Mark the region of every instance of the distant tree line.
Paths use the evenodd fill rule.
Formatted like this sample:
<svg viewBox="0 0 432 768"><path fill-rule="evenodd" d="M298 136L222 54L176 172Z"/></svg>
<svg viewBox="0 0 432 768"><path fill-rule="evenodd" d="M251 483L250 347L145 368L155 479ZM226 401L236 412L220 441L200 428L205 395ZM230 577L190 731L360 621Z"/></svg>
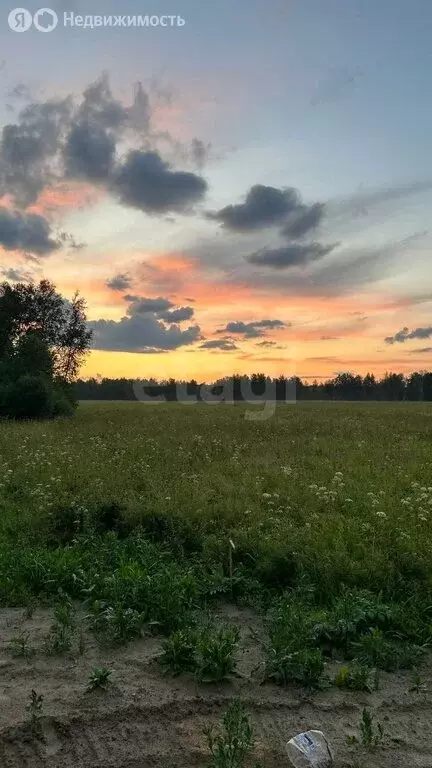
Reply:
<svg viewBox="0 0 432 768"><path fill-rule="evenodd" d="M432 401L432 372L416 372L406 376L400 373L387 373L379 378L370 373L363 377L349 372L345 372L325 381L304 381L297 377L289 378L284 377L272 378L260 373L245 376L235 375L218 380L211 384L203 385L195 380L185 381L172 379L164 380L149 379L144 382L125 378L102 378L78 379L73 385L76 400L140 400L143 393L146 398L158 397L168 401L180 401L188 397L202 400L213 397L236 401L249 400L255 398L259 400L288 400L397 401Z"/></svg>

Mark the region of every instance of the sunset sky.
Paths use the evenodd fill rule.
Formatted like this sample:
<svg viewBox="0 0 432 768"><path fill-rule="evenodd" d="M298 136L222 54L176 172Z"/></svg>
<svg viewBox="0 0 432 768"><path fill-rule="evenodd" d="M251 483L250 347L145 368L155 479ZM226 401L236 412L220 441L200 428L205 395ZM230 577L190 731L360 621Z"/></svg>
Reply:
<svg viewBox="0 0 432 768"><path fill-rule="evenodd" d="M357 373L432 369L431 211L432 195L432 4L425 0L177 0L173 3L126 0L50 0L61 21L51 33L31 29L19 34L8 28L9 6L0 10L0 259L2 278L10 281L49 278L68 299L77 289L87 298L89 322L94 331L93 348L83 375L209 379L236 372L328 377L346 369ZM63 28L63 12L87 15L177 14L186 21L181 28ZM34 14L41 4L26 0L26 7Z"/></svg>

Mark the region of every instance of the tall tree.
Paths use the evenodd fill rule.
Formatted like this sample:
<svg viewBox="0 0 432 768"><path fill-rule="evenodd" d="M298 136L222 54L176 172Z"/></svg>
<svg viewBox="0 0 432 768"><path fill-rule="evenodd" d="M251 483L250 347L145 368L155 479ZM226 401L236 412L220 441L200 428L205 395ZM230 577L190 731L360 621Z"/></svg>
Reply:
<svg viewBox="0 0 432 768"><path fill-rule="evenodd" d="M67 302L50 282L44 280L39 283L19 283L14 286L4 282L0 287L0 416L21 419L48 418L71 413L76 402L70 385L77 375L81 364L90 346L91 334L87 329L84 300L76 293L71 302Z"/></svg>
<svg viewBox="0 0 432 768"><path fill-rule="evenodd" d="M84 299L76 292L70 304L64 304L63 324L59 332L54 354L55 358L55 371L58 376L68 382L74 380L77 376L80 367L87 353L91 341L92 333L86 327L86 304Z"/></svg>
<svg viewBox="0 0 432 768"><path fill-rule="evenodd" d="M55 375L69 382L75 378L90 345L91 335L86 326L85 301L76 293L71 302L67 302L57 290L53 284L43 279L39 284L31 283L27 284L19 283L13 286L6 282L0 286L0 361L4 362L15 356L25 337L32 335L34 345L36 336L40 345L44 343L52 355Z"/></svg>

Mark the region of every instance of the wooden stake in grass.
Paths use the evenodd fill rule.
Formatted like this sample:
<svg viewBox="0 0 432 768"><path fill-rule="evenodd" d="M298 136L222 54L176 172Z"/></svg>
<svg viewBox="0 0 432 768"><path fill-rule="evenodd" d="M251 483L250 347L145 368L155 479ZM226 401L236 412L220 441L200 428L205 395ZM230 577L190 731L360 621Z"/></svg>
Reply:
<svg viewBox="0 0 432 768"><path fill-rule="evenodd" d="M233 590L233 552L236 548L234 543L230 537L229 542L229 573L231 584L231 590Z"/></svg>

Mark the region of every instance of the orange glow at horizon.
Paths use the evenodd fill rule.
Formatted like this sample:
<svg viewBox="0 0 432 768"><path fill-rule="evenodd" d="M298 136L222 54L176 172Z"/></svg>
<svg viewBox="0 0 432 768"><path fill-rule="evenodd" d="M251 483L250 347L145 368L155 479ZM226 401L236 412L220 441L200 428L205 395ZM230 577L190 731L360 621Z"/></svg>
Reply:
<svg viewBox="0 0 432 768"><path fill-rule="evenodd" d="M136 252L126 261L122 253L108 254L111 266L107 268L107 259L92 263L80 251L64 256L64 252L33 262L0 248L0 261L11 266L33 269L38 279L46 269L61 293L69 298L78 287L87 301L89 321L104 319L118 321L127 315L128 303L124 296L130 294L149 298L168 297L175 306L191 305L195 315L181 327L198 324L205 340L230 338L238 348L231 352L199 349L200 343L157 354L92 350L80 374L86 378L96 375L133 378L180 378L210 381L235 372L249 374L258 370L273 376L288 375L332 377L337 370L348 370L365 375L368 371L379 375L389 370L406 372L427 368L427 357L414 354L408 345L390 346L383 342L406 324L411 310L412 327L419 325L417 307L410 308L407 300L382 291L332 297L304 292L286 296L283 287L264 287L224 281L224 275L181 252ZM255 322L265 319L279 319L287 325L279 329L264 330L262 336L250 338L224 330L230 321ZM116 272L130 275L130 287L121 291L113 291L106 283Z"/></svg>

